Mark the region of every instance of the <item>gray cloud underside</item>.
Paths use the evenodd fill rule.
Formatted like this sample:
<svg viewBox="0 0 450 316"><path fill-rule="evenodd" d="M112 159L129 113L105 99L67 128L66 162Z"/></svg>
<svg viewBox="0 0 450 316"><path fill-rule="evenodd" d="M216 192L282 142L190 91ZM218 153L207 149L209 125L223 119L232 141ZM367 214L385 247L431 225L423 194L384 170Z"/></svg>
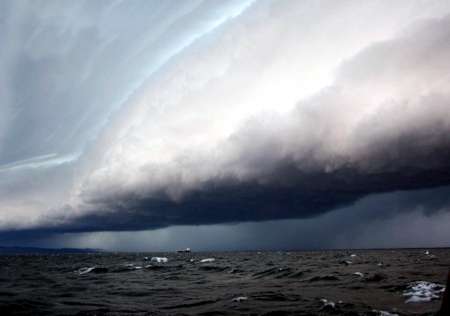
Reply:
<svg viewBox="0 0 450 316"><path fill-rule="evenodd" d="M80 226L68 227L48 230L44 228L17 232L3 232L0 236L0 242L5 245L16 245L20 244L32 246L61 247L82 247L99 248L123 251L163 251L180 249L191 247L197 251L202 250L291 249L305 249L363 247L417 247L446 246L450 233L446 227L450 216L450 186L436 189L426 189L379 194L369 196L362 199L351 206L338 209L309 219L272 221L208 225L182 226L174 226L167 228L142 231L135 231L148 219L144 215L134 217L135 223L128 222L131 231L111 231L109 224L118 222L118 216L112 222L108 218L94 217L84 220L84 225L91 225L108 230L103 232L83 232ZM129 221L128 216L123 216L120 220ZM67 233L72 230L77 233Z"/></svg>

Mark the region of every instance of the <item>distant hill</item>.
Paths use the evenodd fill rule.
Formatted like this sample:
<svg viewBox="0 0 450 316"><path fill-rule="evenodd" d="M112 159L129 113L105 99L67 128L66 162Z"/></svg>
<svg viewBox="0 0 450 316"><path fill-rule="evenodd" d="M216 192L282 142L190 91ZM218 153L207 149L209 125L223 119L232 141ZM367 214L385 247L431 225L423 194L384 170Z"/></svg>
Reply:
<svg viewBox="0 0 450 316"><path fill-rule="evenodd" d="M74 253L95 253L102 252L102 250L98 249L82 248L84 249L74 248L50 248L28 247L0 247L0 255L9 254L31 254L42 253L53 254L60 253L65 254L65 253L69 254Z"/></svg>

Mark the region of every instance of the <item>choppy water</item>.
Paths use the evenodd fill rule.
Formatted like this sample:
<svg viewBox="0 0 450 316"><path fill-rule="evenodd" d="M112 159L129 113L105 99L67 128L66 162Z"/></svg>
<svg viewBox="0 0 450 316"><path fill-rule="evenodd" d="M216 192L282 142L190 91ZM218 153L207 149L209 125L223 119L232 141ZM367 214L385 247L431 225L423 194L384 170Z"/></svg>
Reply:
<svg viewBox="0 0 450 316"><path fill-rule="evenodd" d="M381 311L402 315L431 315L439 309L443 289L439 284L445 285L446 277L450 264L450 249L433 249L427 255L424 250L322 251L312 252L235 252L213 253L141 253L125 254L121 253L0 256L0 315L230 315L250 314L257 315L382 315ZM167 262L154 262L149 259L155 256L168 258ZM206 262L199 262L208 258L215 258ZM421 294L414 290L425 289Z"/></svg>

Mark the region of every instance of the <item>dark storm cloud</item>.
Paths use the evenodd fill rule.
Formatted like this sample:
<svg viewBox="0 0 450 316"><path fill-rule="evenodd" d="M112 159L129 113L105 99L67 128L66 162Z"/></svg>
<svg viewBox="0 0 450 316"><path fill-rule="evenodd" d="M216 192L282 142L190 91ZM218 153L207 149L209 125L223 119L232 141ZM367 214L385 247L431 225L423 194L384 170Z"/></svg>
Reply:
<svg viewBox="0 0 450 316"><path fill-rule="evenodd" d="M376 193L437 187L450 184L450 103L448 70L450 66L450 16L442 19L424 22L393 40L378 43L364 50L342 65L334 85L298 105L294 111L285 116L266 116L256 117L218 146L211 157L198 155L181 159L174 164L155 165L149 164L141 168L139 187L129 190L116 186L103 188L101 184L94 188L87 186L82 193L89 214L79 221L79 229L142 229L184 224L208 224L215 223L313 217L336 208L351 204L365 196ZM214 170L201 178L187 181L182 172L203 174L208 165Z"/></svg>
<svg viewBox="0 0 450 316"><path fill-rule="evenodd" d="M434 187L450 183L450 172L446 169L405 169L394 172L372 174L356 173L351 168L330 173L302 173L293 167L270 175L280 180L263 185L257 182L226 181L205 183L202 188L188 193L178 202L163 194L158 197L143 198L134 196L122 197L109 201L96 201L97 210L69 225L69 230L81 231L106 230L132 230L164 227L174 225L214 224L218 223L267 220L293 218L311 218L340 207L351 205L364 196L375 193ZM424 205L426 212L431 212L438 206L450 206L449 191L436 189L429 202ZM408 196L411 200L402 202L399 208L413 210L419 204L414 196ZM396 211L394 205L386 205L392 212Z"/></svg>
<svg viewBox="0 0 450 316"><path fill-rule="evenodd" d="M361 247L417 247L446 246L450 236L447 224L450 217L450 186L441 188L406 191L371 195L360 200L353 205L328 212L320 216L305 219L234 223L210 225L179 226L135 232L134 228L146 226L133 224L128 227L131 231L80 232L68 233L68 231L77 231L81 226L51 229L27 230L18 232L4 232L0 234L0 242L4 245L21 245L55 247L80 247L101 248L122 251L161 251L174 250L192 247L195 251L208 250L287 249L308 249ZM101 222L109 219L104 218L92 218L84 220L84 228L101 226ZM119 220L116 213L114 221L115 227L122 229L126 227L126 223L119 228L118 224ZM126 222L130 218L124 217L119 219ZM146 221L145 214L140 221Z"/></svg>
<svg viewBox="0 0 450 316"><path fill-rule="evenodd" d="M177 225L219 225L287 219L315 220L331 215L329 225L343 223L344 215L331 216L337 208L358 209L362 202L370 214L378 206L368 196L402 190L431 189L424 195L395 194L386 199L386 214L405 214L409 211L432 216L448 210L448 186L450 182L450 58L450 6L445 2L378 2L372 5L361 2L347 2L343 5L334 2L250 1L187 1L182 3L134 1L12 2L0 3L0 36L8 49L0 50L0 227L4 241L20 232L29 239L33 236L40 239L53 233L155 229Z"/></svg>

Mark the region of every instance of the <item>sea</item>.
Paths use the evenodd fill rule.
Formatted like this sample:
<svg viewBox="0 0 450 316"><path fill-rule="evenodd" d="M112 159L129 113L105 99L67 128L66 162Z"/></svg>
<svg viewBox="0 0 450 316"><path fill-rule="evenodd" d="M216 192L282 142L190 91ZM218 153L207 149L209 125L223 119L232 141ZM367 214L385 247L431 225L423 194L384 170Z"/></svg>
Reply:
<svg viewBox="0 0 450 316"><path fill-rule="evenodd" d="M450 266L450 249L385 249L381 250L282 251L153 253L136 253L36 254L0 255L0 315L270 315L435 315L440 307Z"/></svg>

